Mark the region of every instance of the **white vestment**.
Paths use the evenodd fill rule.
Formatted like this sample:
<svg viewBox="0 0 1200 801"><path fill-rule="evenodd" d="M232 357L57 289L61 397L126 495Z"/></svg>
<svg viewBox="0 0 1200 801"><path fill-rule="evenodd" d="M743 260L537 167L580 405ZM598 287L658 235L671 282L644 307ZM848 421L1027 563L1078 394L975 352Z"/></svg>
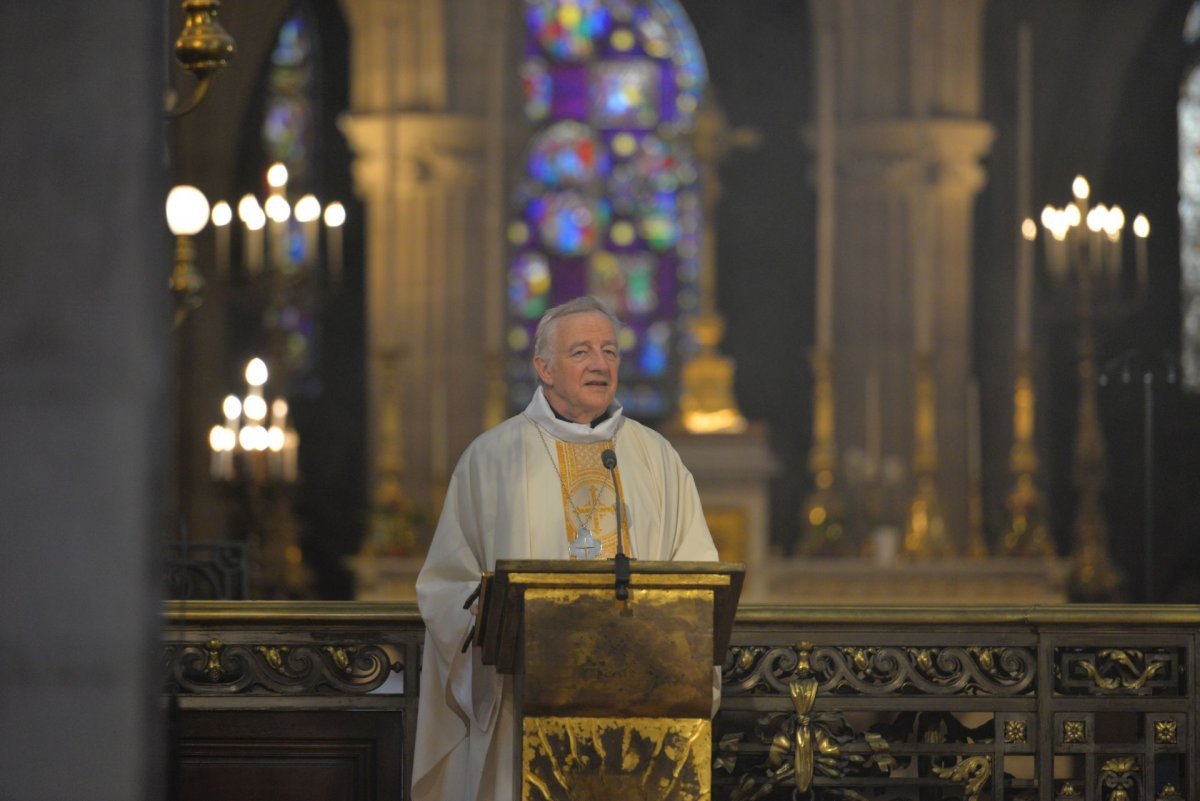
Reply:
<svg viewBox="0 0 1200 801"><path fill-rule="evenodd" d="M413 801L512 801L514 708L511 679L480 663L477 648L460 651L474 619L462 605L479 583L481 572L493 570L497 559L569 559L561 480L539 433L540 426L554 451L554 439L579 443L614 440L628 520L631 557L644 560L714 561L718 556L704 518L693 479L670 444L658 433L623 417L619 403L610 408L610 417L595 428L555 419L539 387L525 412L480 435L464 452L452 476L437 529L417 582L418 605L426 625L412 791Z"/></svg>

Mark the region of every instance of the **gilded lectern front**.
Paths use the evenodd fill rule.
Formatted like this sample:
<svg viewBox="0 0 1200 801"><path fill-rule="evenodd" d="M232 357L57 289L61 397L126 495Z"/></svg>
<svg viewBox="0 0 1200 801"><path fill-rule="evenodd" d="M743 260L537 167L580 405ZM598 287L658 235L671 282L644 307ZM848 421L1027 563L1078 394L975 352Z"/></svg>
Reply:
<svg viewBox="0 0 1200 801"><path fill-rule="evenodd" d="M482 662L514 676L517 698L516 796L524 801L707 801L711 796L713 665L720 665L729 640L744 573L743 565L717 562L633 562L628 600L616 600L612 562L502 560L484 580L476 646L482 648Z"/></svg>

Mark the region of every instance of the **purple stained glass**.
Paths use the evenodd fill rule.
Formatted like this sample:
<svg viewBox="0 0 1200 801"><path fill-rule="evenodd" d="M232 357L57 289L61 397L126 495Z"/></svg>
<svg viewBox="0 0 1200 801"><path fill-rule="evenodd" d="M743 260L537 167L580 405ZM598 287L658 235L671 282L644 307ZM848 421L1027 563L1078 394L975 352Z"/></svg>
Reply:
<svg viewBox="0 0 1200 801"><path fill-rule="evenodd" d="M673 319L678 316L679 308L677 303L680 284L677 277L678 261L668 256L660 257L656 278L660 301L657 313L664 319Z"/></svg>
<svg viewBox="0 0 1200 801"><path fill-rule="evenodd" d="M626 324L628 341L622 357L620 397L633 414L660 419L674 403L681 347L687 344L686 320L699 309L698 278L703 235L697 172L689 152L677 137L690 126L705 80L703 58L694 33L677 0L526 0L527 30L521 74L527 117L538 126L527 152L526 177L514 194L514 206L523 213L531 235L521 239L510 270L509 347L513 357L508 374L514 407L525 404L530 390L528 355L533 324L529 272L537 254L547 261L549 287L544 303L551 306L589 292L608 300Z"/></svg>
<svg viewBox="0 0 1200 801"><path fill-rule="evenodd" d="M678 105L678 92L674 70L663 69L660 74L660 80L659 95L661 99L659 106L660 119L665 123L672 122L678 117L679 110Z"/></svg>
<svg viewBox="0 0 1200 801"><path fill-rule="evenodd" d="M576 258L560 258L552 260L552 275L551 304L556 305L587 293L588 286L588 265L586 259Z"/></svg>
<svg viewBox="0 0 1200 801"><path fill-rule="evenodd" d="M550 116L556 119L573 119L583 121L588 117L588 70L586 65L553 65L550 70L552 85Z"/></svg>

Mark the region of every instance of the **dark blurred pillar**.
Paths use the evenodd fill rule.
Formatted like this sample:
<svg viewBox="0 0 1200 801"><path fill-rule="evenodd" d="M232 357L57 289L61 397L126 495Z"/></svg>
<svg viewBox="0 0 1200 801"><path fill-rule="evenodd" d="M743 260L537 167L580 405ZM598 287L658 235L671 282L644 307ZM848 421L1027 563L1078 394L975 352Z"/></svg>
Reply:
<svg viewBox="0 0 1200 801"><path fill-rule="evenodd" d="M162 73L169 47L159 4L125 0L91 4L10 2L0 5L0 340L0 733L0 796L25 801L162 797L152 656L157 638L155 560L162 520L165 347L169 336L169 253L162 208Z"/></svg>

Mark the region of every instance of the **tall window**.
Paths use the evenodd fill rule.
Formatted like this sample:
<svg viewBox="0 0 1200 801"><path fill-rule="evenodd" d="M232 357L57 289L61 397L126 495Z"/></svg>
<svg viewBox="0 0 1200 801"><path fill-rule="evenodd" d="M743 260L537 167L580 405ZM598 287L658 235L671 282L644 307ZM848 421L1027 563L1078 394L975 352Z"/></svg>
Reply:
<svg viewBox="0 0 1200 801"><path fill-rule="evenodd" d="M620 400L630 412L649 419L663 419L673 410L681 358L690 346L687 322L699 309L698 285L703 232L698 171L687 143L706 78L705 64L692 26L676 0L526 0L524 56L521 71L526 117L535 126L525 157L525 174L516 194L509 238L512 246L508 272L508 326L510 406L521 408L533 390L530 365L533 334L539 317L548 307L588 292L609 302L623 320Z"/></svg>
<svg viewBox="0 0 1200 801"><path fill-rule="evenodd" d="M1181 289L1183 314L1181 356L1184 388L1192 392L1200 392L1200 61L1194 60L1185 72L1178 109L1180 218L1181 224ZM1193 49L1200 40L1200 1L1190 8L1185 25L1184 40Z"/></svg>
<svg viewBox="0 0 1200 801"><path fill-rule="evenodd" d="M317 190L319 181L318 158L319 84L317 27L310 10L302 3L283 21L272 52L266 79L265 108L261 132L263 151L268 164L282 163L287 169L286 195L294 207L298 198ZM271 341L268 348L289 374L304 374L311 366L316 335L317 277L312 274L321 256L315 252L319 241L314 234L318 221L302 222L298 208L284 225L277 227L276 234L280 239L272 265L278 272L267 296L262 323Z"/></svg>

